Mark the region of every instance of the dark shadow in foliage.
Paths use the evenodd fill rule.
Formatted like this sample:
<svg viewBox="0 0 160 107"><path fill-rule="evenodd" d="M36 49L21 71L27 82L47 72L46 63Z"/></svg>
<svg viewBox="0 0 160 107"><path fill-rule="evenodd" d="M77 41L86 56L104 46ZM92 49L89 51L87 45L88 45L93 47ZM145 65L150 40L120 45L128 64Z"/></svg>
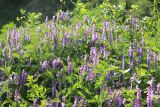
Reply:
<svg viewBox="0 0 160 107"><path fill-rule="evenodd" d="M3 25L8 23L12 21L16 23L16 17L20 17L21 14L19 10L22 9L28 10L26 11L29 12L38 12L42 13L42 19L43 19L47 16L49 16L50 19L57 11L61 9L61 10L65 11L66 10L70 10L70 11L74 9L75 5L75 4L77 0L0 0L0 27L1 29Z"/></svg>

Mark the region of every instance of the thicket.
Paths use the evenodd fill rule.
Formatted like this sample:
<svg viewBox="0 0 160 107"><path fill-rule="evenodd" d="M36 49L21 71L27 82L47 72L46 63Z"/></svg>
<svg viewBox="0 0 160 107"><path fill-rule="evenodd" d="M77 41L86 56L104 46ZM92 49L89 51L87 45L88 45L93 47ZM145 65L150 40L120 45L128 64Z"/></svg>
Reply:
<svg viewBox="0 0 160 107"><path fill-rule="evenodd" d="M159 68L160 60L160 14L157 7L158 2L155 0L150 9L152 15L148 16L140 17L137 12L141 7L137 5L131 5L129 11L126 9L127 5L125 1L122 1L115 5L111 4L108 0L107 0L91 9L88 7L87 3L79 2L75 3L76 7L72 12L59 10L52 18L46 17L44 22L40 21L41 13L31 13L21 9L21 17L16 18L20 27L17 27L13 22L3 26L0 41L0 102L2 107L26 107L30 106L37 107L56 107L60 106L73 107L120 107L124 106L129 107L138 107L142 106L153 107L158 107L160 102L160 66Z"/></svg>

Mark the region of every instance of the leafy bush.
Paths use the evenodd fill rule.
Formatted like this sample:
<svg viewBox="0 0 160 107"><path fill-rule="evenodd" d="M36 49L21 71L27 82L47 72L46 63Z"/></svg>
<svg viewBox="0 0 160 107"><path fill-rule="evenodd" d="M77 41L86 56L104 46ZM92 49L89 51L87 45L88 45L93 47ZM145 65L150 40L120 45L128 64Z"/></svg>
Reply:
<svg viewBox="0 0 160 107"><path fill-rule="evenodd" d="M150 107L159 105L160 87L159 79L160 73L159 74L160 67L158 66L160 62L159 55L160 50L159 41L160 28L159 27L160 19L159 13L153 11L153 17L147 17L139 18L129 14L126 11L126 2L121 2L117 5L111 5L107 0L90 10L82 3L78 2L75 9L71 12L67 11L65 12L61 10L50 21L47 16L43 24L39 20L40 14L32 13L28 13L21 9L22 17L19 18L20 27L16 27L14 23L10 23L3 27L0 42L0 66L1 104L2 106L25 107L31 106L35 107L39 106L44 107L72 106L77 107L91 106L96 107L118 107L125 106L129 107L133 106L135 107L146 106ZM137 6L132 4L132 12L137 11Z"/></svg>

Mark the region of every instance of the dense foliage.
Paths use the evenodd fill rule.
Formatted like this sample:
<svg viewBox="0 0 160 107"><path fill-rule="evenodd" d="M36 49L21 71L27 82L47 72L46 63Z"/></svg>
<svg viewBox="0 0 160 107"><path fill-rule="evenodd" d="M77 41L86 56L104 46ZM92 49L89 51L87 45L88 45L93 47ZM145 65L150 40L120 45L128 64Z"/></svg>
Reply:
<svg viewBox="0 0 160 107"><path fill-rule="evenodd" d="M76 5L74 4L82 2L83 3L86 5L86 8L91 9L95 7L99 4L100 4L105 0L0 0L0 15L1 13L0 20L0 28L5 24L6 24L9 22L14 21L15 23L17 22L16 17L20 17L21 15L19 10L22 9L24 9L28 11L29 12L38 12L42 13L42 15L41 19L44 19L46 15L47 16L51 17L59 10L67 11L66 10L72 11L75 7ZM150 8L152 8L152 3L153 5L154 1L158 1L160 0L124 0L125 1L126 1L126 11L129 11L127 12L132 13L132 11L130 11L131 7L133 4L138 6L141 7L134 11L139 17L144 16L150 16L151 14ZM117 4L123 0L110 0L109 0L110 2L111 3L116 5ZM160 3L159 4L158 2L157 7L160 11Z"/></svg>
<svg viewBox="0 0 160 107"><path fill-rule="evenodd" d="M160 100L160 82L159 78L160 74L160 53L160 40L160 15L157 9L157 2L155 1L154 3L151 17L145 17L139 18L134 13L139 7L136 5L132 5L130 10L133 14L126 12L126 2L122 1L116 5L112 5L106 0L103 3L92 9L87 8L87 4L84 5L82 2L78 2L75 9L71 12L67 11L58 11L56 15L50 21L47 15L43 24L39 20L41 13L28 13L22 9L21 11L22 17L18 18L18 22L22 26L18 27L13 23L10 23L4 26L1 31L0 46L0 102L2 107L40 107L73 107L124 107L139 107L143 106L152 107L158 107Z"/></svg>

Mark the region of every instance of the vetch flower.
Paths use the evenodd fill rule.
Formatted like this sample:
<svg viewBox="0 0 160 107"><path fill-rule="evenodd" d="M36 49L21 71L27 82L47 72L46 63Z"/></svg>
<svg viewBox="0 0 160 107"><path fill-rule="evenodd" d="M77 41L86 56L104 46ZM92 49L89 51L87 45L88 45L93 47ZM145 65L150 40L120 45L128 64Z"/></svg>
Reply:
<svg viewBox="0 0 160 107"><path fill-rule="evenodd" d="M27 73L23 68L21 76L21 82L20 80L21 84L22 85L26 84L27 80Z"/></svg>
<svg viewBox="0 0 160 107"><path fill-rule="evenodd" d="M134 66L133 65L133 52L132 43L130 43L130 47L128 52L130 60L130 67Z"/></svg>
<svg viewBox="0 0 160 107"><path fill-rule="evenodd" d="M98 33L96 32L92 32L92 44L95 45L93 44L97 43L99 36L98 38Z"/></svg>
<svg viewBox="0 0 160 107"><path fill-rule="evenodd" d="M157 55L154 51L153 54L153 60L156 65L157 59Z"/></svg>
<svg viewBox="0 0 160 107"><path fill-rule="evenodd" d="M13 74L14 83L15 85L19 85L20 83L20 76L15 74Z"/></svg>
<svg viewBox="0 0 160 107"><path fill-rule="evenodd" d="M39 74L39 72L37 70L34 75L34 78L37 78Z"/></svg>
<svg viewBox="0 0 160 107"><path fill-rule="evenodd" d="M92 81L94 79L95 75L92 71L91 71L88 76L88 80Z"/></svg>
<svg viewBox="0 0 160 107"><path fill-rule="evenodd" d="M17 88L14 93L14 100L18 102L20 98L20 94Z"/></svg>
<svg viewBox="0 0 160 107"><path fill-rule="evenodd" d="M121 107L123 103L123 99L121 97L119 93L118 93L114 95L114 103L116 107Z"/></svg>
<svg viewBox="0 0 160 107"><path fill-rule="evenodd" d="M137 89L137 95L134 101L134 103L133 107L141 107L141 91L138 87Z"/></svg>
<svg viewBox="0 0 160 107"><path fill-rule="evenodd" d="M109 28L109 22L104 22L104 27L105 29Z"/></svg>
<svg viewBox="0 0 160 107"><path fill-rule="evenodd" d="M14 63L13 53L13 49L11 47L9 50L9 58L12 64L13 63Z"/></svg>
<svg viewBox="0 0 160 107"><path fill-rule="evenodd" d="M70 75L72 71L73 73L73 65L69 56L67 58L67 62L68 72Z"/></svg>
<svg viewBox="0 0 160 107"><path fill-rule="evenodd" d="M43 74L45 70L46 70L48 66L48 61L46 60L42 62L41 69L41 70Z"/></svg>
<svg viewBox="0 0 160 107"><path fill-rule="evenodd" d="M81 65L80 70L80 74L83 75L84 75L84 74L86 70L86 65Z"/></svg>
<svg viewBox="0 0 160 107"><path fill-rule="evenodd" d="M112 99L108 99L107 102L108 107L112 107L111 106L113 102Z"/></svg>
<svg viewBox="0 0 160 107"><path fill-rule="evenodd" d="M139 49L138 47L137 56L139 56L141 59L142 55L143 50L141 46Z"/></svg>
<svg viewBox="0 0 160 107"><path fill-rule="evenodd" d="M149 82L150 86L148 87L147 100L147 107L153 107L153 103L154 89L154 78L152 78Z"/></svg>
<svg viewBox="0 0 160 107"><path fill-rule="evenodd" d="M65 107L65 103L66 99L65 96L62 96L61 101L61 107Z"/></svg>
<svg viewBox="0 0 160 107"><path fill-rule="evenodd" d="M74 99L74 106L72 107L78 107L78 104L79 100L78 96L75 96Z"/></svg>
<svg viewBox="0 0 160 107"><path fill-rule="evenodd" d="M62 44L63 48L67 45L68 39L68 34L69 33L65 32L64 37L62 39Z"/></svg>
<svg viewBox="0 0 160 107"><path fill-rule="evenodd" d="M58 107L58 102L53 102L52 107Z"/></svg>
<svg viewBox="0 0 160 107"><path fill-rule="evenodd" d="M55 68L59 68L61 65L61 61L60 57L58 58L53 60L52 62L52 66Z"/></svg>
<svg viewBox="0 0 160 107"><path fill-rule="evenodd" d="M40 103L40 98L36 98L33 103L33 106L35 107L39 107Z"/></svg>
<svg viewBox="0 0 160 107"><path fill-rule="evenodd" d="M55 41L55 34L52 30L51 32L51 37L52 41Z"/></svg>
<svg viewBox="0 0 160 107"><path fill-rule="evenodd" d="M18 53L22 48L22 43L20 42L18 42L17 49Z"/></svg>
<svg viewBox="0 0 160 107"><path fill-rule="evenodd" d="M93 65L97 65L99 62L99 58L96 47L91 47L90 54L90 58L93 63Z"/></svg>

